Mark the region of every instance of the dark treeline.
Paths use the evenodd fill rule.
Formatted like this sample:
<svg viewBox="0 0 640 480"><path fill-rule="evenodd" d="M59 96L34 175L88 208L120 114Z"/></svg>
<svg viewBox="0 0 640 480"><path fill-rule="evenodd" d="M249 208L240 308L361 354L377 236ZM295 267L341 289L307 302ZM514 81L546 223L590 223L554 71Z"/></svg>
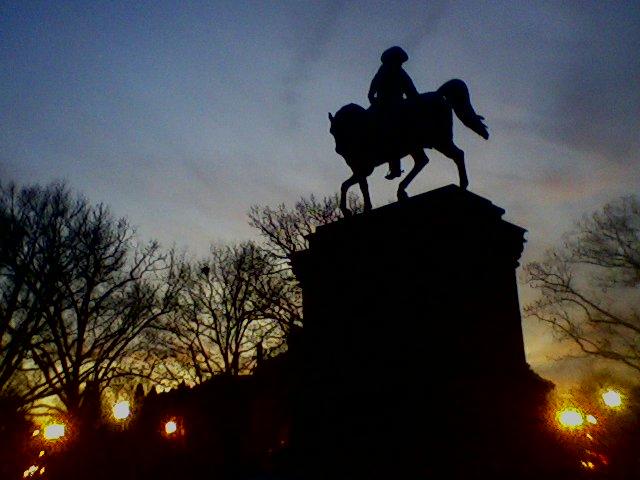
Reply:
<svg viewBox="0 0 640 480"><path fill-rule="evenodd" d="M248 241L231 244L212 244L208 257L196 259L184 252L163 248L155 241L142 241L125 218L116 218L104 204L92 205L86 198L71 191L63 182L42 186L0 185L0 399L3 418L22 418L23 414L53 416L62 420L77 433L107 421L107 401L142 384L144 390L200 384L217 375L236 376L249 373L256 367L256 359L272 357L286 350L291 334L302 326L301 293L289 266L289 255L305 246L304 237L318 225L338 219L337 197L303 199L292 209L253 206L248 219L265 240L260 244ZM13 431L28 424L18 420L3 430ZM353 207L358 210L358 201L352 200Z"/></svg>
<svg viewBox="0 0 640 480"><path fill-rule="evenodd" d="M91 203L61 182L42 186L0 185L0 478L21 478L28 465L44 463L37 455L39 448L47 449L48 478L78 478L78 469L95 478L174 478L178 475L218 474L233 479L235 467L242 466L246 474L292 468L287 456L299 356L292 355L303 327L301 290L290 267L291 255L307 247L305 236L341 217L338 197L300 199L294 206L253 206L247 218L263 241L213 245L203 259L140 239L126 219L115 217L105 205ZM537 302L525 307L525 313L553 326L562 339L574 343L583 353L638 371L638 293L640 238L640 211L636 198L621 199L577 223L564 245L550 252L545 260L525 266L526 280L540 294ZM616 434L599 446L623 473L610 478L626 478L624 471L640 471L632 446L638 443L640 391L634 390L624 401L637 403L618 424ZM54 445L31 436L40 414L66 423L65 453L48 458ZM133 418L118 424L111 417L110 408L116 400L132 400ZM168 442L161 432L170 412L180 412L176 435ZM582 446L565 463L579 466ZM361 201L351 196L349 210L362 211Z"/></svg>
<svg viewBox="0 0 640 480"><path fill-rule="evenodd" d="M183 382L192 386L218 374L239 375L252 371L258 348L266 357L286 349L287 340L293 329L302 325L300 292L289 267L289 255L305 246L304 237L318 225L339 219L336 197L303 199L292 209L253 206L248 219L266 240L261 244L249 241L232 244L212 244L209 256L198 260L172 249L162 249L156 241L142 242L125 218L116 218L104 204L92 205L86 198L72 193L64 183L43 186L0 186L0 283L0 394L27 409L42 406L77 417L109 387L122 385L122 378L137 383L174 387Z"/></svg>

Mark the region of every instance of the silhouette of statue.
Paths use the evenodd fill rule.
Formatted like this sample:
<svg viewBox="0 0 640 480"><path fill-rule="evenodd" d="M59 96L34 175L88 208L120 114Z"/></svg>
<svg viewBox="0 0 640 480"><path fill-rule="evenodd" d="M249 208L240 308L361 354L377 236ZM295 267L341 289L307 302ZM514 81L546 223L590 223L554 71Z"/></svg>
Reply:
<svg viewBox="0 0 640 480"><path fill-rule="evenodd" d="M340 207L345 216L351 213L346 206L346 195L349 188L358 182L363 195L365 211L371 209L367 178L376 166L411 155L414 160L414 167L400 183L397 192L398 200L408 199L406 188L415 177L429 161L424 148L436 149L454 161L458 169L460 188L467 189L468 181L464 161L464 152L453 143L452 120L452 109L463 124L485 139L489 136L483 117L477 114L472 107L467 86L462 80L454 79L446 82L435 92L424 93L401 101L385 115L376 115L375 108L367 110L357 104L349 104L339 109L335 117L329 112L330 132L335 138L335 151L342 156L353 171L353 175L342 184Z"/></svg>
<svg viewBox="0 0 640 480"><path fill-rule="evenodd" d="M382 64L371 83L368 95L373 115L380 117L391 114L400 105L404 98L415 98L419 94L410 77L402 67L402 64L408 60L408 55L400 46L394 46L384 51L381 56ZM401 158L393 158L389 160L390 172L384 177L390 180L401 176Z"/></svg>

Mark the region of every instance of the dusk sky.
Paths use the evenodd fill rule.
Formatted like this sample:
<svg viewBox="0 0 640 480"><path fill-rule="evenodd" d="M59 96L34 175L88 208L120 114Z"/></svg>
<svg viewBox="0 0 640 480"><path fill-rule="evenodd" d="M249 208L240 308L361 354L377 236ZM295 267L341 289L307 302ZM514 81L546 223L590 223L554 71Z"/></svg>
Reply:
<svg viewBox="0 0 640 480"><path fill-rule="evenodd" d="M405 67L420 92L434 90L449 78L461 78L468 84L476 111L485 117L491 136L487 143L455 120L454 140L466 153L471 190L507 210L504 218L529 230L523 263L539 258L580 217L610 200L640 191L640 1L484 2L473 1L353 2L233 1L225 2L151 1L120 2L0 1L0 181L27 184L63 180L93 201L108 203L116 216L126 216L144 239L156 238L166 246L177 245L204 256L211 242L257 238L245 216L251 205L291 204L301 196L333 194L351 172L335 151L326 115L351 102L368 105L366 93L383 49L400 44L410 55ZM543 374L557 379L562 375L547 358L554 353L552 343L542 327L525 320L528 361ZM426 151L432 161L408 189L412 195L458 181L455 165L439 153ZM394 200L397 182L384 180L385 166L369 179L375 207ZM522 287L522 304L530 300L530 292ZM407 170L413 161L405 159L402 166Z"/></svg>

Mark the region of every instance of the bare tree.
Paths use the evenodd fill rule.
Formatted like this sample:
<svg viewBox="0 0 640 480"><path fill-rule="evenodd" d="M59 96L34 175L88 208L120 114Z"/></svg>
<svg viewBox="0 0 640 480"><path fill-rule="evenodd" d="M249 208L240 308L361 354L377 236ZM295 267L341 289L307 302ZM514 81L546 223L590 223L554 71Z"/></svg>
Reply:
<svg viewBox="0 0 640 480"><path fill-rule="evenodd" d="M254 206L249 210L249 224L258 229L265 241L265 246L274 256L282 261L289 261L291 254L307 248L306 236L314 232L318 226L334 222L343 217L339 207L339 201L338 194L318 200L313 196L302 198L291 209L282 204L274 208L270 207ZM363 212L363 206L360 198L352 194L348 199L348 208L355 213Z"/></svg>
<svg viewBox="0 0 640 480"><path fill-rule="evenodd" d="M0 395L17 394L16 375L27 354L32 337L42 329L44 324L42 312L51 293L48 280L52 272L45 267L46 244L44 240L45 220L65 214L52 206L51 197L55 192L36 187L19 190L13 185L0 186Z"/></svg>
<svg viewBox="0 0 640 480"><path fill-rule="evenodd" d="M55 184L44 188L25 188L16 195L31 201L19 203L20 218L38 220L15 227L26 232L21 244L23 277L32 280L25 284L22 298L30 300L31 317L12 307L10 301L3 301L3 312L13 311L11 322L15 324L23 318L28 318L32 326L29 337L21 336L20 342L23 352L18 371L20 393L26 402L56 395L70 415L78 415L89 395L97 395L117 376L137 374L132 368L131 356L141 349L139 334L174 308L183 277L180 261L171 253L163 254L155 242L140 246L136 242L133 230L124 219L115 220L103 205L92 206L82 197L73 197L64 185ZM30 245L35 245L35 253L31 255Z"/></svg>
<svg viewBox="0 0 640 480"><path fill-rule="evenodd" d="M164 339L169 353L165 356L173 360L164 365L170 382L185 381L199 383L216 374L236 375L248 372L254 362L256 345L263 342L276 347L282 340L282 332L271 313L282 296L280 276L270 254L253 243L247 242L231 246L213 246L209 258L191 267L190 282L181 298L180 309L171 315L171 320L163 327L170 335Z"/></svg>
<svg viewBox="0 0 640 480"><path fill-rule="evenodd" d="M280 294L270 306L272 317L278 322L287 339L294 328L302 325L302 293L290 266L290 259L293 253L307 248L306 236L314 232L317 227L336 221L343 217L339 204L338 194L318 200L313 196L302 198L291 208L281 204L276 207L253 206L249 213L250 225L259 230L265 242L265 247L279 267L276 271L278 276L276 280ZM349 195L348 206L353 213L363 212L363 203L356 195Z"/></svg>
<svg viewBox="0 0 640 480"><path fill-rule="evenodd" d="M584 354L609 360L630 368L640 375L640 205L636 197L626 197L609 204L576 224L576 228L568 235L563 247L549 252L545 261L529 263L525 268L528 283L540 292L540 298L525 308L525 313L551 325L561 338L573 341Z"/></svg>

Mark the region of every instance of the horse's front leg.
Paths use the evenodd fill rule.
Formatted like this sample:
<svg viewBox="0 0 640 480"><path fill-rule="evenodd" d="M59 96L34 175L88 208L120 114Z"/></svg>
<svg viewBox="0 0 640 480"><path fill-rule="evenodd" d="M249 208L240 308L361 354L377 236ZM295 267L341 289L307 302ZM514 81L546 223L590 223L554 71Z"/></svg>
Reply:
<svg viewBox="0 0 640 480"><path fill-rule="evenodd" d="M370 211L372 208L368 186L368 183L366 177L362 177L362 178L358 180L359 185L363 196L364 204L364 211Z"/></svg>
<svg viewBox="0 0 640 480"><path fill-rule="evenodd" d="M359 181L355 174L342 183L341 188L340 209L345 217L351 216L352 212L347 208L346 201L348 189L352 186Z"/></svg>
<svg viewBox="0 0 640 480"><path fill-rule="evenodd" d="M399 183L397 194L398 200L404 200L408 199L408 194L406 193L406 189L410 183L415 177L427 164L430 161L424 152L425 151L421 149L411 154L411 155L414 160L414 166L404 179Z"/></svg>

